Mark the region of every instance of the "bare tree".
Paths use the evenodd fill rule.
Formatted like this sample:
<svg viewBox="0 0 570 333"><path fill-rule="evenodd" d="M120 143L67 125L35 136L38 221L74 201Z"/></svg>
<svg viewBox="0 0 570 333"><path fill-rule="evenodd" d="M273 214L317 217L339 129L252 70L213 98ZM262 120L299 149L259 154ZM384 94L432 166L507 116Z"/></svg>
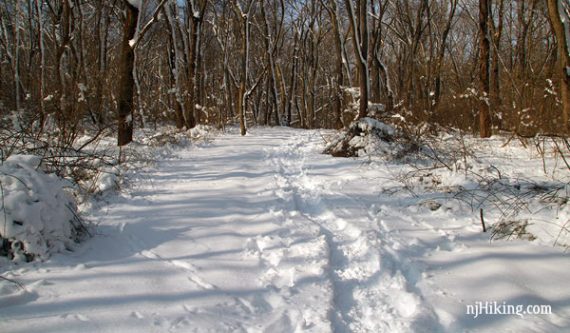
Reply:
<svg viewBox="0 0 570 333"><path fill-rule="evenodd" d="M446 22L439 43L439 48L437 51L437 56L435 72L434 85L434 90L432 99L429 104L430 109L434 112L438 105L440 101L442 88L441 89L442 81L442 68L444 63L447 46L447 40L449 36L457 8L458 4L458 0L451 0L449 4L449 10Z"/></svg>
<svg viewBox="0 0 570 333"><path fill-rule="evenodd" d="M563 119L565 132L568 132L570 128L569 120L570 110L570 5L567 1L561 0L547 0L549 15L552 26L556 36L557 42L559 70L561 77L560 84L561 88L561 96L563 107Z"/></svg>
<svg viewBox="0 0 570 333"><path fill-rule="evenodd" d="M123 26L123 35L120 47L120 54L118 90L118 104L117 115L118 137L118 146L124 146L131 142L133 138L134 119L134 107L135 87L138 84L135 79L135 49L139 44L145 34L156 20L163 7L168 0L162 0L155 9L151 18L143 27L138 30L140 10L137 5L137 1L124 0L125 12Z"/></svg>
<svg viewBox="0 0 570 333"><path fill-rule="evenodd" d="M82 130L114 125L113 116L117 118L121 145L132 140L133 120L154 124L172 122L179 128L192 128L195 124L216 121L221 126L236 120L245 134L247 120L268 124L283 124L299 127L341 127L348 102L345 87L357 85L362 93L357 116L373 115L368 110L368 101L385 104L387 110L400 114L411 124L436 124L491 134L490 119L502 129L525 135L540 133L568 133L569 124L567 38L567 1L465 0L317 0L297 1L275 0L99 0L10 0L0 2L0 117L17 111L19 116L37 136L52 135L63 142L72 144ZM142 7L132 12L133 3Z"/></svg>
<svg viewBox="0 0 570 333"><path fill-rule="evenodd" d="M256 1L252 0L246 0L243 4L238 0L233 0L232 3L236 16L241 22L241 59L240 63L238 96L236 105L239 118L240 130L241 135L245 135L247 131L246 126L245 114L247 106L247 101L249 93L246 89L247 83L249 79L249 67L250 45L250 29L251 17Z"/></svg>
<svg viewBox="0 0 570 333"><path fill-rule="evenodd" d="M489 0L479 0L479 54L480 52L479 61L479 83L481 96L479 106L479 129L481 138L486 138L491 136L491 124L489 99L490 85L490 45L488 23L489 25L490 5Z"/></svg>
<svg viewBox="0 0 570 333"><path fill-rule="evenodd" d="M204 14L208 4L208 0L188 0L186 6L186 15L188 22L188 31L191 32L189 47L187 54L189 67L188 70L188 81L189 85L188 92L188 104L186 118L186 128L192 128L196 126L196 105L200 103L200 95L199 86L201 62L201 57L202 31Z"/></svg>
<svg viewBox="0 0 570 333"><path fill-rule="evenodd" d="M492 14L490 28L492 29L493 53L492 62L491 66L492 70L492 86L490 100L495 110L499 115L497 118L499 121L498 125L501 129L502 119L502 114L501 109L502 105L501 94L501 78L500 74L501 42L503 34L504 24L504 16L505 0L498 0L499 2L495 11L497 15L496 19L497 23L495 25L495 19Z"/></svg>
<svg viewBox="0 0 570 333"><path fill-rule="evenodd" d="M329 15L332 29L335 53L335 68L333 104L333 126L336 128L342 128L343 126L342 120L343 98L343 87L346 83L345 76L345 70L347 74L350 71L345 69L348 65L348 61L345 56L345 48L340 14L336 0L330 0L326 1L322 0L323 3Z"/></svg>
<svg viewBox="0 0 570 333"><path fill-rule="evenodd" d="M368 105L370 89L370 82L369 63L368 59L369 55L369 47L368 0L356 0L356 8L352 0L345 0L345 4L347 8L349 20L352 32L354 54L358 65L360 94L358 118L366 117L368 110Z"/></svg>
<svg viewBox="0 0 570 333"><path fill-rule="evenodd" d="M377 103L382 101L383 97L385 100L386 112L392 112L394 105L394 94L391 85L390 75L382 57L384 40L384 18L387 11L387 7L390 1L388 0L379 0L376 6L375 1L371 1L371 11L376 23L374 30L372 48L372 55L373 53L371 70L372 74L372 100Z"/></svg>
<svg viewBox="0 0 570 333"><path fill-rule="evenodd" d="M178 16L176 15L177 11L177 4L173 2L164 7L164 9L168 31L168 45L167 49L168 61L168 69L170 81L169 90L169 94L173 96L172 101L175 117L176 127L181 130L186 124L184 108L184 100L182 92L184 89L181 78L183 63L185 58L184 53L181 49L180 40L181 40Z"/></svg>
<svg viewBox="0 0 570 333"><path fill-rule="evenodd" d="M269 71L267 78L267 87L270 93L266 94L268 99L267 106L268 109L265 115L264 123L268 125L271 115L273 114L275 124L278 125L281 123L281 117L282 113L280 99L280 94L278 86L278 73L276 61L277 52L284 33L285 8L285 4L284 0L270 1L259 0L259 6L261 10L265 46L265 50ZM268 15L266 7L271 11Z"/></svg>
<svg viewBox="0 0 570 333"><path fill-rule="evenodd" d="M118 137L118 146L126 145L132 141L133 135L134 84L135 84L133 75L134 63L134 50L131 45L131 41L135 36L138 21L139 9L133 5L128 0L124 0L125 12L123 27L123 36L121 44L118 87L118 104L117 115Z"/></svg>

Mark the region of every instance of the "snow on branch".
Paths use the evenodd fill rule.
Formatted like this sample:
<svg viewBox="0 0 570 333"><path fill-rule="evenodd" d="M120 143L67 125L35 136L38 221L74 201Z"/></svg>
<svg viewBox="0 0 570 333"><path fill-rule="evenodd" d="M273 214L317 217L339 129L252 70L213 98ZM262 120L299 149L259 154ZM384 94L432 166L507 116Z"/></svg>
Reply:
<svg viewBox="0 0 570 333"><path fill-rule="evenodd" d="M160 11L169 0L162 0L159 4L154 11L150 20L139 30L138 29L135 38L128 42L132 49L136 48L140 41L153 24L158 18ZM130 4L140 10L142 6L142 0L127 0Z"/></svg>
<svg viewBox="0 0 570 333"><path fill-rule="evenodd" d="M142 4L142 0L127 0L129 4L139 10L141 10Z"/></svg>

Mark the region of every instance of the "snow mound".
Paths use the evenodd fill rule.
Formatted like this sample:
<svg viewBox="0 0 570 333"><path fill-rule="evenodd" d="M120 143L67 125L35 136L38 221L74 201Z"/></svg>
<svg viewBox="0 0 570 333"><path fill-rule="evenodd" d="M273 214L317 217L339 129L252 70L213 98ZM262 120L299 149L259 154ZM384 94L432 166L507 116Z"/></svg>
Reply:
<svg viewBox="0 0 570 333"><path fill-rule="evenodd" d="M186 147L193 142L204 141L208 141L214 134L216 130L212 126L199 124L195 127L186 131L174 130L170 128L166 128L165 130L154 133L148 137L141 140L142 144L154 147L173 146Z"/></svg>
<svg viewBox="0 0 570 333"><path fill-rule="evenodd" d="M11 155L0 167L0 192L1 196L0 209L0 255L9 257L16 262L33 260L35 258L47 258L49 254L68 249L83 236L86 230L77 216L75 202L63 189L69 184L54 174L47 174L38 169L41 162L41 157L29 155Z"/></svg>
<svg viewBox="0 0 570 333"><path fill-rule="evenodd" d="M347 131L340 133L330 141L325 148L324 153L337 157L352 157L376 155L384 155L394 157L399 155L406 150L408 145L401 143L398 133L394 127L369 117L365 117L353 122L349 127Z"/></svg>
<svg viewBox="0 0 570 333"><path fill-rule="evenodd" d="M212 136L212 132L214 132L214 128L212 126L199 124L197 126L189 130L190 134L190 137L195 140L200 139L207 139Z"/></svg>

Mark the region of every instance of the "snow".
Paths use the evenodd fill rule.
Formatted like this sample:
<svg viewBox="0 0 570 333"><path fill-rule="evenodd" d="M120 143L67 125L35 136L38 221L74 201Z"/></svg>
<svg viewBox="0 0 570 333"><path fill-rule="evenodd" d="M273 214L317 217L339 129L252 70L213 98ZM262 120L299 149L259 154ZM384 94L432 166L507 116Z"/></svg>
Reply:
<svg viewBox="0 0 570 333"><path fill-rule="evenodd" d="M377 120L369 117L364 117L350 124L347 132L340 132L328 142L325 148L325 153L335 156L349 157L358 156L364 157L365 156L380 155L394 157L399 155L409 148L409 145L397 142L396 138L398 134L395 128Z"/></svg>
<svg viewBox="0 0 570 333"><path fill-rule="evenodd" d="M140 10L142 5L142 0L127 0L131 6L132 6Z"/></svg>
<svg viewBox="0 0 570 333"><path fill-rule="evenodd" d="M478 213L443 189L452 187L476 189L478 183L462 170L438 169L418 180L409 173L417 170L407 164L383 159L357 159L335 158L322 154L326 132L276 128L254 128L243 138L235 130L176 151L174 157L164 158L156 165L131 173L127 190L88 217L99 226L96 234L74 252L54 255L45 261L19 265L9 264L0 269L3 277L21 282L23 289L0 279L0 332L454 332L565 332L570 325L569 259L563 247L555 247L548 241L489 241L489 234L482 233ZM545 163L551 175L540 179L542 161L518 146L501 148L502 141L475 141L486 154L469 162L469 168L483 174L490 162L502 168L504 178L525 174L538 182L562 171L550 159ZM517 305L551 304L551 315L467 315L467 305L494 302ZM556 209L561 220L568 220L567 204L538 212L540 218L552 217ZM366 119L361 126L384 127ZM203 136L206 129L196 129L194 135ZM489 221L496 216L489 212Z"/></svg>
<svg viewBox="0 0 570 333"><path fill-rule="evenodd" d="M51 253L60 252L73 247L75 242L80 238L81 229L75 218L75 202L63 189L70 184L52 175L48 175L39 170L41 157L29 155L11 155L0 167L0 183L2 194L2 200L0 214L0 241L6 242L11 248L8 252L12 253L14 262L25 262L28 256L46 259Z"/></svg>

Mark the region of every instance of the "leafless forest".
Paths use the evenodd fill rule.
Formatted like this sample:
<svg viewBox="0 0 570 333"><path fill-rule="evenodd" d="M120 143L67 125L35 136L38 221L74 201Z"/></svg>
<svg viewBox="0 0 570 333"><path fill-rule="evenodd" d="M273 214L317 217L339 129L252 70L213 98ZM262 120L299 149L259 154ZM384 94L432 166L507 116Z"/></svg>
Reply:
<svg viewBox="0 0 570 333"><path fill-rule="evenodd" d="M56 133L59 141L71 143L84 130L110 129L118 133L120 146L131 141L133 129L171 123L182 129L205 123L219 126L239 122L243 135L250 124L291 126L305 128L341 128L353 119L373 111L377 118L403 123L417 131L456 128L485 137L502 130L524 136L540 134L562 135L567 132L569 106L568 73L570 62L563 18L568 16L568 2L548 0L370 0L226 0L3 0L0 4L0 112L4 128L14 126L35 136Z"/></svg>

